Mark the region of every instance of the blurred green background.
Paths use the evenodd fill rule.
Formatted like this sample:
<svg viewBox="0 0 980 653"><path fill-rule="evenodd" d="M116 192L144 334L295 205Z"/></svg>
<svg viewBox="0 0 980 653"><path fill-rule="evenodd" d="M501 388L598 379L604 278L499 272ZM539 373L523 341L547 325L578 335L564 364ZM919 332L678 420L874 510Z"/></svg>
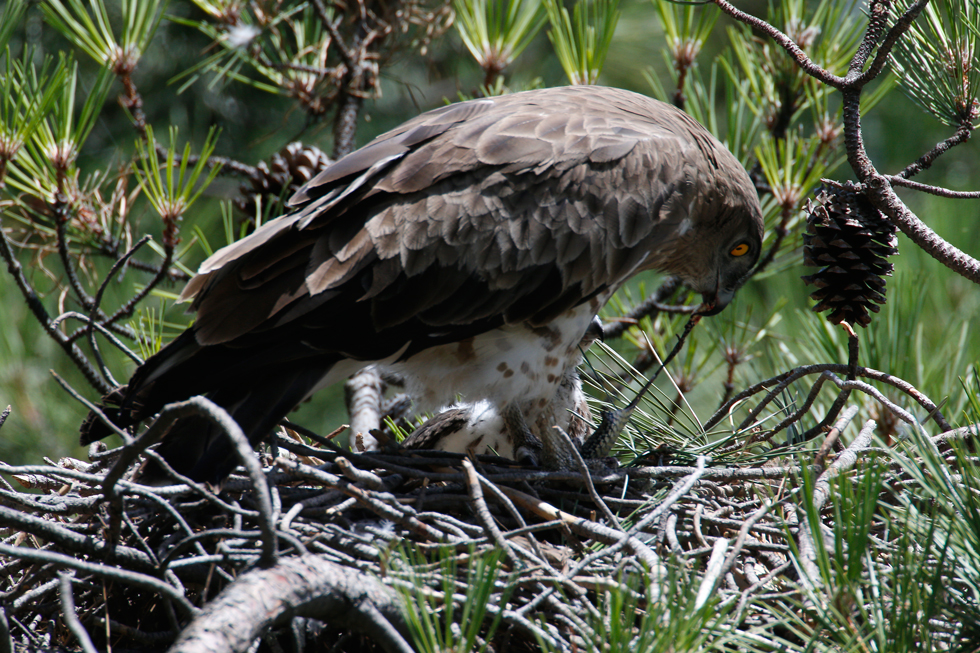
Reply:
<svg viewBox="0 0 980 653"><path fill-rule="evenodd" d="M953 274L902 237L886 305L863 336L862 364L906 378L937 401L949 395L947 418L956 422L963 397L959 382L980 359L980 288ZM195 30L164 19L135 76L149 121L161 135L170 124L179 127L181 139L200 144L212 125L222 129L216 153L254 166L294 139L332 151L329 123L311 124L289 101L240 84L198 82L179 94L171 80L206 54L209 42ZM13 411L0 431L0 461L13 464L40 462L41 457L85 456L76 441L77 428L87 411L54 383L52 369L93 400L98 398L56 344L42 332L7 273L0 277L0 410L9 404ZM809 311L808 290L799 277L807 273L798 254L778 262L777 272L749 282L731 308L709 321L701 338L724 334L734 324L756 323L775 312L767 340L753 351L754 359L740 370L738 388L795 364L846 361L843 336ZM420 112L475 92L483 77L453 29L431 47L426 56L406 55L383 68L382 97L367 102L358 129L358 144ZM864 118L866 144L879 171L895 173L953 133L896 90ZM650 67L669 86L661 26L649 1L627 0L620 5L623 13L600 83L649 93L651 89L643 74ZM975 257L980 257L980 201L942 199L908 191L899 192L915 213L943 237ZM109 103L87 144L80 166L125 165L136 137L119 105ZM543 31L517 61L506 81L511 88L565 84L563 72ZM916 180L959 190L980 190L980 158L975 141L954 149ZM227 175L217 181L182 226L185 243L196 220L212 244L223 244L219 200L236 195L239 181ZM346 420L340 405L341 388L331 388L300 409L295 419L315 430L327 431ZM61 264L21 251L20 258L51 313L58 313ZM69 47L32 6L18 41L35 47L37 57ZM705 383L693 402L702 418L716 406L721 385ZM156 296L143 304L146 310L168 309L167 320L188 322L189 318ZM111 352L108 359L117 379L127 379L133 363ZM188 3L172 2L166 10L171 15L199 18L198 10ZM125 284L113 283L104 304L114 308L126 295ZM184 261L191 269L207 255L202 247L193 247ZM110 262L93 260L88 276L100 280ZM145 205L140 207L147 215L142 227L150 234L160 230ZM725 45L721 20L707 54ZM762 9L764 3L739 3L743 10ZM848 179L844 165L835 178ZM82 67L95 65L79 55ZM640 280L652 289L654 279Z"/></svg>

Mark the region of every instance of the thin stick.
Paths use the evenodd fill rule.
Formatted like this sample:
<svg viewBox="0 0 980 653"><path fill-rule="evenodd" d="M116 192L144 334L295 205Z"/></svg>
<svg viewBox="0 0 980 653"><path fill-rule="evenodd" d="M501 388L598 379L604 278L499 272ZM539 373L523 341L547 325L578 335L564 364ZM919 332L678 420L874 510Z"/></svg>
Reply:
<svg viewBox="0 0 980 653"><path fill-rule="evenodd" d="M88 633L77 616L71 583L71 576L69 572L63 571L59 573L60 597L63 617L69 629L76 638L84 653L98 653Z"/></svg>

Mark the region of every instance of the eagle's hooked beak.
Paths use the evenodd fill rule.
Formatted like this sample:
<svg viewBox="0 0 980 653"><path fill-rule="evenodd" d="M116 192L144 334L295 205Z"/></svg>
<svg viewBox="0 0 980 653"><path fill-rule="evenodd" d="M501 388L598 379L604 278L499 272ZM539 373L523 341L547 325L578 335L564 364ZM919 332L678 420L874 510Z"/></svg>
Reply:
<svg viewBox="0 0 980 653"><path fill-rule="evenodd" d="M719 313L732 301L737 287L727 287L723 286L720 271L713 290L702 293L702 303L694 312L695 315L708 316L715 315Z"/></svg>

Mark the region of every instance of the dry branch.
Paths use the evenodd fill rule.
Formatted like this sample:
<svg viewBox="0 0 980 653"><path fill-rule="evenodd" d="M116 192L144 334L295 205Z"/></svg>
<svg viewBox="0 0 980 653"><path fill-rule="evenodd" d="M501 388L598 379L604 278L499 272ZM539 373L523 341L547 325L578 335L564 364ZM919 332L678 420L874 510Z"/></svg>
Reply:
<svg viewBox="0 0 980 653"><path fill-rule="evenodd" d="M370 635L387 653L411 653L412 649L405 640L407 630L396 593L373 577L314 555L283 559L273 567L252 571L240 577L211 602L185 629L170 650L174 653L243 653L272 626L288 624L295 617L315 619L337 626Z"/></svg>

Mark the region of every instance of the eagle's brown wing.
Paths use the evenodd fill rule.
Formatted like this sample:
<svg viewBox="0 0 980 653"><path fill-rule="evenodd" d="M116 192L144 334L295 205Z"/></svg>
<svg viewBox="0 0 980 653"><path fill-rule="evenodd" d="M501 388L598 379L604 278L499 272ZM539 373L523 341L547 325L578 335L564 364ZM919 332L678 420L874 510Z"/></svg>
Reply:
<svg viewBox="0 0 980 653"><path fill-rule="evenodd" d="M414 319L432 327L460 326L488 319L545 323L556 314L628 276L640 263L653 268L668 255L675 225L688 216L697 186L695 167L711 161L711 143L691 139L692 120L670 106L615 89L583 90L572 87L451 105L420 116L335 163L307 185L289 202L295 212L263 226L258 232L210 257L184 293L195 298L197 340L204 345L227 343L257 330L275 329L297 320L315 320L325 342L335 340L319 308L345 315L334 298L354 282L358 287L356 301L371 304L370 323L360 327L376 333Z"/></svg>

